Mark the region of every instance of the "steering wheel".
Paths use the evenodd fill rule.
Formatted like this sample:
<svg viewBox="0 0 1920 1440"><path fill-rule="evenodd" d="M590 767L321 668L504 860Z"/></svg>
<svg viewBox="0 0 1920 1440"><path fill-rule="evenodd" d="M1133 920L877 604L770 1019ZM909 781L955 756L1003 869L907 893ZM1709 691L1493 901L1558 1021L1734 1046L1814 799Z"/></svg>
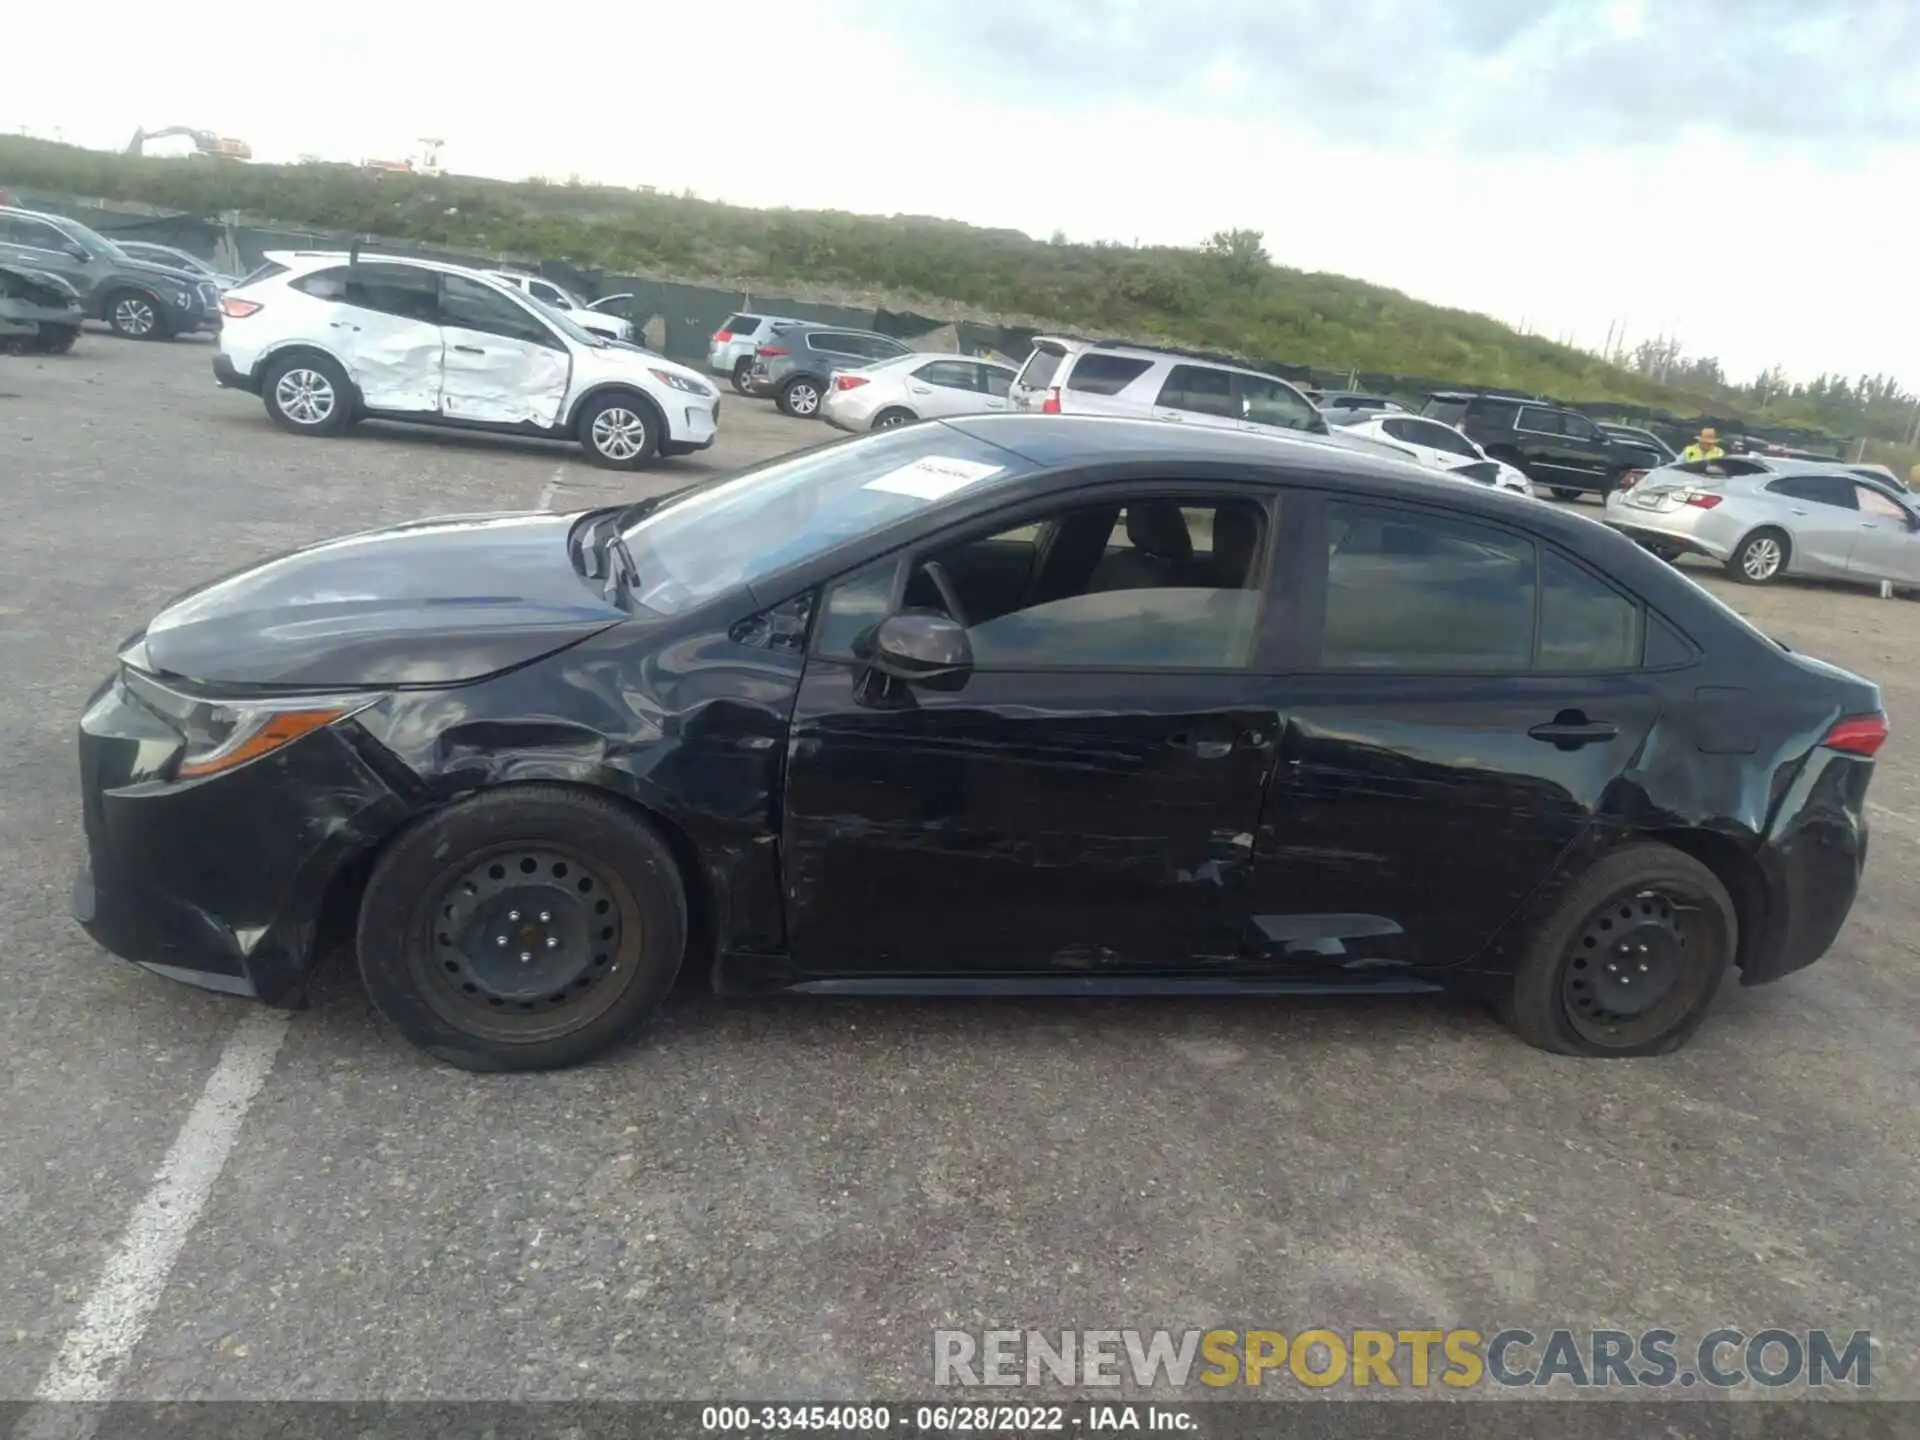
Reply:
<svg viewBox="0 0 1920 1440"><path fill-rule="evenodd" d="M922 569L939 594L944 607L951 619L964 628L968 627L968 621L951 577L945 566L940 561L927 561L922 565Z"/></svg>

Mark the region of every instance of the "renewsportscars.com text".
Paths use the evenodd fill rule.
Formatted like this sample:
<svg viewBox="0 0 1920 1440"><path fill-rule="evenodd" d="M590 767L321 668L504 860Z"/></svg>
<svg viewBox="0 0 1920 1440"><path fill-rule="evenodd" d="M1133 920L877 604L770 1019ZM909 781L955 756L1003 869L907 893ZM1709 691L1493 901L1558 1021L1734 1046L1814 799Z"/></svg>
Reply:
<svg viewBox="0 0 1920 1440"><path fill-rule="evenodd" d="M1672 1329L1625 1330L1509 1327L1488 1334L1473 1329L1232 1330L934 1331L933 1380L937 1386L1028 1386L1172 1388L1284 1385L1400 1388L1501 1386L1627 1389L1870 1386L1873 1341L1868 1331L1721 1328L1691 1339Z"/></svg>

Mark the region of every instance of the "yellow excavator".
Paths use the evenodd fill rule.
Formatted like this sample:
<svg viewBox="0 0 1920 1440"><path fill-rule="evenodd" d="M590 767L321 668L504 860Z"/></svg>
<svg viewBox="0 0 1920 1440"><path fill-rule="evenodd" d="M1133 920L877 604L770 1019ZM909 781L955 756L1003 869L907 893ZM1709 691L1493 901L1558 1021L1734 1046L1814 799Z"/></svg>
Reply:
<svg viewBox="0 0 1920 1440"><path fill-rule="evenodd" d="M194 157L248 161L253 157L251 147L243 140L219 136L212 132L188 127L171 126L152 131L143 128L136 131L125 152L130 155L163 156L167 158ZM152 142L180 140L188 141L188 145L168 144L152 148Z"/></svg>

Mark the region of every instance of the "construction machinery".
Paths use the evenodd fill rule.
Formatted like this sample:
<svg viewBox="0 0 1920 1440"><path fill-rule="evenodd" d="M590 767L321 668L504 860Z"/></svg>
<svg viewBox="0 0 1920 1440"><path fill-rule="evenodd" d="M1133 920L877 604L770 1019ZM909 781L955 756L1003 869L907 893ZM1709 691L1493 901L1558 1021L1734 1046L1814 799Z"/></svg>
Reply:
<svg viewBox="0 0 1920 1440"><path fill-rule="evenodd" d="M159 158L208 158L246 161L252 158L251 146L243 140L217 135L213 132L189 127L170 126L155 130L137 129L126 150L126 154Z"/></svg>

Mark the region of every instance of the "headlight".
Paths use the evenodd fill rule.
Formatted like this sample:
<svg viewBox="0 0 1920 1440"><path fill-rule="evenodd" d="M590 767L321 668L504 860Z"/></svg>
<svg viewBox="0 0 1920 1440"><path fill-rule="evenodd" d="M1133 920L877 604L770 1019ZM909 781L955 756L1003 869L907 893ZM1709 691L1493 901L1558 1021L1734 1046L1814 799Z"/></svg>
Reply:
<svg viewBox="0 0 1920 1440"><path fill-rule="evenodd" d="M658 369L650 369L650 374L657 380L673 389L686 393L701 396L709 396L714 392L702 382Z"/></svg>
<svg viewBox="0 0 1920 1440"><path fill-rule="evenodd" d="M365 709L381 698L377 695L307 695L258 700L209 700L181 693L128 668L122 672L128 690L177 729L186 744L176 770L176 778L199 778L231 770L277 750L310 733Z"/></svg>

